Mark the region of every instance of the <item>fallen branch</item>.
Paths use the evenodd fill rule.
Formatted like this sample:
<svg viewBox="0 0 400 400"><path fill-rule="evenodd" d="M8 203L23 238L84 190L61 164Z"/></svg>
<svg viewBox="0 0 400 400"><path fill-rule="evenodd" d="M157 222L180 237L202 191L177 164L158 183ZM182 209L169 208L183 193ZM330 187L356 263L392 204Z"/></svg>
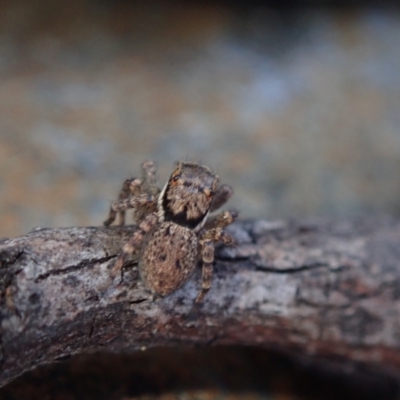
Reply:
<svg viewBox="0 0 400 400"><path fill-rule="evenodd" d="M238 222L227 228L240 242L237 248L222 248L218 251L212 288L201 305L193 306L200 284L200 271L182 288L168 297L153 302L140 281L134 261L124 269L121 284L110 285L109 276L110 264L134 228L73 228L36 230L25 236L0 242L1 339L0 385L3 385L25 371L44 363L49 363L73 354L103 350L115 352L161 345L190 344L243 344L292 350L300 354L365 364L397 374L400 370L400 221L383 217L369 220L305 223L270 222L266 221Z"/></svg>

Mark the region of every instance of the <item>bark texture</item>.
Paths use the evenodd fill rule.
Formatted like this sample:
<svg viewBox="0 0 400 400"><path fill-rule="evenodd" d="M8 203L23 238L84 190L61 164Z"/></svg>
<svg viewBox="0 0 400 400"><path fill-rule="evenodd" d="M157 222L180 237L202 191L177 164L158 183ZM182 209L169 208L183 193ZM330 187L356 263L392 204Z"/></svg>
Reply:
<svg viewBox="0 0 400 400"><path fill-rule="evenodd" d="M212 287L203 304L197 306L193 303L200 287L200 267L185 286L171 295L153 302L140 281L134 260L124 268L121 283L111 284L109 278L110 267L122 245L134 231L135 227L39 229L16 239L5 239L0 242L0 290L1 294L0 385L5 384L23 372L44 363L50 363L73 354L103 350L119 352L161 345L190 344L232 344L253 345L294 351L300 354L372 366L400 377L400 221L387 217L329 222L239 221L227 229L239 242L237 248L218 248Z"/></svg>

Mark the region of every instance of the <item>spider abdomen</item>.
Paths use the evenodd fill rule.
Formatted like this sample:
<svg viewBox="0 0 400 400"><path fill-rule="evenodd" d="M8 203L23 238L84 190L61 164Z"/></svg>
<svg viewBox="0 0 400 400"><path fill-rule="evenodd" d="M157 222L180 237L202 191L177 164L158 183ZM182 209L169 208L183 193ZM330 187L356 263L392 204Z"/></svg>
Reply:
<svg viewBox="0 0 400 400"><path fill-rule="evenodd" d="M163 222L158 228L149 233L142 247L139 259L139 272L147 288L154 293L164 296L173 292L186 282L193 272L196 266L198 258L198 239L195 233L189 228L170 222Z"/></svg>

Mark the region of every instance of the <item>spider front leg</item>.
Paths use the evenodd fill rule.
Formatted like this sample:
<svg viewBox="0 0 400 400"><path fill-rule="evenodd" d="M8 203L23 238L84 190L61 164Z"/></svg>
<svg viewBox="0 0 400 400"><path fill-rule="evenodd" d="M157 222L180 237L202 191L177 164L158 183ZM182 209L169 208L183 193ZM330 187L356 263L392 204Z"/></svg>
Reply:
<svg viewBox="0 0 400 400"><path fill-rule="evenodd" d="M237 212L233 210L229 210L208 218L204 226L204 230L209 230L218 227L223 228L232 223L237 218L238 214Z"/></svg>
<svg viewBox="0 0 400 400"><path fill-rule="evenodd" d="M118 201L113 203L110 209L108 218L104 223L105 227L111 225L115 220L118 214L119 216L119 220L118 225L125 225L125 218L126 210L130 208L137 208L134 206L128 206L123 209L125 203L123 201L136 196L147 193L147 194L157 196L161 190L156 185L156 165L151 161L146 161L142 163L142 178L131 178L126 180L123 184L118 197ZM143 220L143 213L138 212L135 216L137 221ZM120 206L116 206L115 203L120 203Z"/></svg>
<svg viewBox="0 0 400 400"><path fill-rule="evenodd" d="M142 177L144 185L145 186L150 187L155 185L157 181L157 178L156 173L157 169L155 165L152 161L149 160L142 163Z"/></svg>
<svg viewBox="0 0 400 400"><path fill-rule="evenodd" d="M122 187L118 197L119 202L128 199L130 196L135 195L140 192L142 184L141 180L137 178L132 178L125 180ZM126 209L122 209L116 210L115 205L113 209L112 205L110 208L108 220L104 221L104 225L107 226L111 225L115 220L119 213L119 220L118 225L125 225L125 219Z"/></svg>
<svg viewBox="0 0 400 400"><path fill-rule="evenodd" d="M214 218L212 222L212 227L209 229L204 231L200 237L199 241L200 245L200 253L203 264L202 269L202 287L195 301L197 303L201 303L211 286L212 281L214 254L214 242L220 242L231 247L236 244L236 240L229 234L223 230L223 228L233 222L237 216L237 212L233 211L225 211Z"/></svg>
<svg viewBox="0 0 400 400"><path fill-rule="evenodd" d="M110 275L112 281L121 270L127 258L137 251L142 243L144 238L148 232L152 229L157 222L157 213L152 213L147 215L145 219L138 225L137 229L129 240L130 241L126 242L122 248L122 250L115 262L112 268Z"/></svg>
<svg viewBox="0 0 400 400"><path fill-rule="evenodd" d="M145 193L136 196L120 200L114 201L111 205L109 213L109 217L103 224L108 227L115 219L118 212L119 213L124 212L129 209L139 209L144 207L147 209L151 210L155 209L156 205L156 197Z"/></svg>

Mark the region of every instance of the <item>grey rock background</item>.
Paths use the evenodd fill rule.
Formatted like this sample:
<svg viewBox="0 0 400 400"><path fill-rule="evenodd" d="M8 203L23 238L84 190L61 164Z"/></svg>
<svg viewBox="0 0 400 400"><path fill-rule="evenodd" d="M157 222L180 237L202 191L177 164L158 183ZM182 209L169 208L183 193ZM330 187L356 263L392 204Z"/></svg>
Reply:
<svg viewBox="0 0 400 400"><path fill-rule="evenodd" d="M165 181L175 160L188 158L201 161L215 168L223 181L233 185L236 193L229 206L239 208L242 217L276 218L347 215L382 212L397 213L400 195L400 16L397 10L369 8L275 10L264 7L235 8L227 3L178 2L72 1L65 2L19 0L0 3L0 236L22 235L36 226L52 227L101 224L124 179L138 173L141 161L150 158L158 162L160 180Z"/></svg>

